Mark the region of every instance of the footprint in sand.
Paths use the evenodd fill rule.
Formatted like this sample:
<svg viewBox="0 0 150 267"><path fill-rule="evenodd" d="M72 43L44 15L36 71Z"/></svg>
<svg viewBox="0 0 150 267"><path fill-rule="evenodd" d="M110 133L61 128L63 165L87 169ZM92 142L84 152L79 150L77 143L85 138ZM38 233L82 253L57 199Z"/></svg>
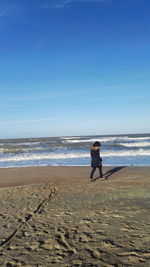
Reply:
<svg viewBox="0 0 150 267"><path fill-rule="evenodd" d="M41 246L41 248L45 249L46 250L53 250L51 251L56 250L61 250L61 246L57 241L55 238L50 238L46 240L45 240ZM66 248L62 248L65 250L66 250Z"/></svg>
<svg viewBox="0 0 150 267"><path fill-rule="evenodd" d="M81 235L80 233L79 240L81 243L88 243L92 238L92 236L88 233L82 233Z"/></svg>
<svg viewBox="0 0 150 267"><path fill-rule="evenodd" d="M82 224L91 222L89 223L95 223L97 221L94 219L89 218L85 218L80 221L81 225Z"/></svg>
<svg viewBox="0 0 150 267"><path fill-rule="evenodd" d="M61 249L66 250L68 250L66 251L70 254L75 254L77 253L76 249L69 244L68 241L69 238L68 233L65 234L61 232L60 232L56 234L55 237L57 242L58 242L61 247Z"/></svg>
<svg viewBox="0 0 150 267"><path fill-rule="evenodd" d="M90 248L88 248L85 250L90 256L91 257L96 259L100 259L101 253L96 249L94 250Z"/></svg>
<svg viewBox="0 0 150 267"><path fill-rule="evenodd" d="M122 247L120 244L116 244L113 240L105 239L102 240L100 240L100 250L101 248L103 252L103 250L105 251L106 249L107 253L109 250L111 253L115 252L115 254L118 250L119 252Z"/></svg>
<svg viewBox="0 0 150 267"><path fill-rule="evenodd" d="M25 249L31 251L35 251L39 249L39 247L40 243L38 242L27 242L25 245Z"/></svg>
<svg viewBox="0 0 150 267"><path fill-rule="evenodd" d="M132 229L128 228L129 227L125 227L120 229L122 231L128 232L132 232Z"/></svg>
<svg viewBox="0 0 150 267"><path fill-rule="evenodd" d="M123 218L125 217L117 214L112 214L111 217L116 218Z"/></svg>

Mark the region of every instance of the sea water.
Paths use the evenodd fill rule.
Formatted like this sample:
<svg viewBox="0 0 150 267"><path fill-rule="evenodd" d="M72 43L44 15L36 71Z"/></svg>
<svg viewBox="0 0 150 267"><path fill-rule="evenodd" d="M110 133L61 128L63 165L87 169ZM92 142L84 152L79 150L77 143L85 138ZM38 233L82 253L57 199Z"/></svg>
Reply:
<svg viewBox="0 0 150 267"><path fill-rule="evenodd" d="M90 166L90 148L92 144L96 141L101 141L101 156L103 160L103 165L128 166L132 165L139 166L150 166L150 134L135 134L133 135L113 135L82 136L60 137L37 138L19 139L6 139L0 140L0 168L12 167L35 166Z"/></svg>

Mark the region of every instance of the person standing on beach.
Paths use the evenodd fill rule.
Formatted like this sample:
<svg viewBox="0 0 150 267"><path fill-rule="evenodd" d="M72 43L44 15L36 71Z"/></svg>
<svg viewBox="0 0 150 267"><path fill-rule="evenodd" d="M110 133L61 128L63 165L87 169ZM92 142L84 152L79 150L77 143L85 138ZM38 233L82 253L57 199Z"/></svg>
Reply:
<svg viewBox="0 0 150 267"><path fill-rule="evenodd" d="M91 182L93 180L93 176L96 170L97 167L99 171L100 178L103 178L102 167L102 158L100 156L100 147L101 145L99 141L97 141L92 145L91 150L91 164L92 170L90 174L90 178Z"/></svg>

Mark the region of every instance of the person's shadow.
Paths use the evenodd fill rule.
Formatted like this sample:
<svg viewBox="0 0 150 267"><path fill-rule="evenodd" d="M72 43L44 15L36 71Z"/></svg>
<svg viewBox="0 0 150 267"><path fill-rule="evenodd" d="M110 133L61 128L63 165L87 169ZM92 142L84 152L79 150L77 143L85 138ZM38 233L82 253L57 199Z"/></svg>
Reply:
<svg viewBox="0 0 150 267"><path fill-rule="evenodd" d="M108 180L108 177L115 173L116 172L117 172L126 167L127 166L119 166L121 167L116 167L107 171L104 175L106 180L107 178Z"/></svg>

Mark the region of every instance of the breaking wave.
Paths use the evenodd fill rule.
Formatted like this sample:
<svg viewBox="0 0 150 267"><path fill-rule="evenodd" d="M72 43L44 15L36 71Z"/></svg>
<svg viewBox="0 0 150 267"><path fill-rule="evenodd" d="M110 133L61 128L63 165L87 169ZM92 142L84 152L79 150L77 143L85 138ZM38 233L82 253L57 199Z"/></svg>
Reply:
<svg viewBox="0 0 150 267"><path fill-rule="evenodd" d="M49 159L62 159L81 158L89 158L91 154L87 153L47 153L43 154L39 153L40 154L26 154L18 155L7 157L2 157L0 158L0 162L19 161L25 161ZM139 150L131 151L125 151L127 150L121 151L110 151L112 152L106 151L101 153L101 156L104 157L124 157L131 156L129 157L140 156L150 156L150 150L146 150L140 149Z"/></svg>
<svg viewBox="0 0 150 267"><path fill-rule="evenodd" d="M135 143L119 143L119 145L126 147L150 147L150 142L139 142Z"/></svg>

